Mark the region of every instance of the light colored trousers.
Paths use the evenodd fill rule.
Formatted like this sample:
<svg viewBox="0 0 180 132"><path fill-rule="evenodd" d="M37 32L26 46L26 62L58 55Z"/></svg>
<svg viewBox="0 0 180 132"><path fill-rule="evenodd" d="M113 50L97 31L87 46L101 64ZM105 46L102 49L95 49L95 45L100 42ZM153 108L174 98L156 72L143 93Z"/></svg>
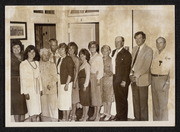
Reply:
<svg viewBox="0 0 180 132"><path fill-rule="evenodd" d="M153 120L156 121L167 121L168 119L168 109L167 104L168 106L168 100L169 88L164 91L163 88L163 87L167 80L167 76L152 76L152 82L151 86L152 92L153 110Z"/></svg>

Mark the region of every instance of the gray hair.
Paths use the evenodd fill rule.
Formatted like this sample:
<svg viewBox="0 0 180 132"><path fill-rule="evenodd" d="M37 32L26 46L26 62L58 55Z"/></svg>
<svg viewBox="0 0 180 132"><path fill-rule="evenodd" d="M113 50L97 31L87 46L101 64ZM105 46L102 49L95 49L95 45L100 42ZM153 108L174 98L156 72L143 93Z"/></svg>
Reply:
<svg viewBox="0 0 180 132"><path fill-rule="evenodd" d="M40 56L44 55L42 54L49 55L50 55L50 51L46 48L42 48L44 49L40 49Z"/></svg>

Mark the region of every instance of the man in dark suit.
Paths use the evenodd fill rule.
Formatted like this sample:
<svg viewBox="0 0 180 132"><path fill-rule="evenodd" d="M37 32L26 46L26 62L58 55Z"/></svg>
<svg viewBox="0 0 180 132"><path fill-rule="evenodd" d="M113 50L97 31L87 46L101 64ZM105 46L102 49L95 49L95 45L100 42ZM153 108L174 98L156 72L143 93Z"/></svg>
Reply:
<svg viewBox="0 0 180 132"><path fill-rule="evenodd" d="M115 95L116 107L116 114L117 112L115 119L117 121L127 121L128 105L127 96L128 98L128 88L130 83L130 79L129 76L131 68L131 64L132 58L130 52L123 48L124 44L124 38L121 36L119 36L115 38L115 45L116 49L112 51L112 56L113 74L113 86Z"/></svg>

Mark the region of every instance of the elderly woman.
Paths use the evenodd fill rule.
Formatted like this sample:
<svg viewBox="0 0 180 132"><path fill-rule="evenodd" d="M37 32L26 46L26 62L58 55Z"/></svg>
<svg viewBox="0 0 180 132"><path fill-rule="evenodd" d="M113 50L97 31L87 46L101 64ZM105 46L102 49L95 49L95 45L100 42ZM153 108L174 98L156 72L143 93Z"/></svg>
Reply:
<svg viewBox="0 0 180 132"><path fill-rule="evenodd" d="M88 46L89 49L91 53L91 57L89 62L91 67L91 74L90 78L91 86L91 102L93 107L94 105L94 113L92 117L89 119L92 120L99 121L100 117L99 112L100 114L100 108L102 104L102 96L101 83L101 79L103 76L103 70L104 66L103 65L103 61L102 57L99 53L99 44L95 41L91 41Z"/></svg>
<svg viewBox="0 0 180 132"><path fill-rule="evenodd" d="M22 52L23 46L20 40L11 40L11 115L14 115L14 118L16 122L19 122L24 120L25 119L25 115L27 112L27 110L25 98L24 94L20 94L20 77L19 68L20 64L23 59Z"/></svg>
<svg viewBox="0 0 180 132"><path fill-rule="evenodd" d="M45 48L44 48L40 50L40 55L41 59L39 65L40 63L40 71L42 83L42 94L41 98L42 114L44 116L50 117L58 119L58 115L57 100L57 86L56 84L58 80L57 76L57 72L56 65L52 62L49 61L50 54L51 54L49 50Z"/></svg>
<svg viewBox="0 0 180 132"><path fill-rule="evenodd" d="M71 57L69 56L67 56L68 50L68 46L64 43L60 43L59 46L58 51L61 57L58 61L57 65L58 71L59 77L60 75L60 80L58 84L58 108L63 111L63 117L62 121L68 121L69 119L69 113L72 108L72 88L74 77L74 63Z"/></svg>
<svg viewBox="0 0 180 132"><path fill-rule="evenodd" d="M41 106L40 95L40 91L42 91L42 87L40 75L39 64L40 63L36 60L39 60L39 55L37 50L33 45L29 45L26 49L24 53L24 61L21 62L20 67L20 78L21 90L21 94L23 94L25 95L28 112L29 117L30 115L31 121L37 121L38 117L37 119L38 116L41 112Z"/></svg>
<svg viewBox="0 0 180 132"><path fill-rule="evenodd" d="M70 119L71 121L75 121L76 119L76 109L77 103L81 102L79 100L79 89L77 81L77 78L79 70L80 62L78 56L77 58L78 51L78 47L76 43L74 42L70 42L68 45L68 53L69 55L72 59L75 65L74 70L74 79L73 83L72 96L72 110L70 115Z"/></svg>
<svg viewBox="0 0 180 132"><path fill-rule="evenodd" d="M110 120L111 116L111 109L112 103L114 100L113 82L113 77L112 64L112 60L110 56L109 56L111 52L111 48L107 45L103 45L102 49L101 47L101 52L103 56L104 70L104 74L102 80L102 100L104 108L104 113L100 116L104 118L104 121L106 121Z"/></svg>

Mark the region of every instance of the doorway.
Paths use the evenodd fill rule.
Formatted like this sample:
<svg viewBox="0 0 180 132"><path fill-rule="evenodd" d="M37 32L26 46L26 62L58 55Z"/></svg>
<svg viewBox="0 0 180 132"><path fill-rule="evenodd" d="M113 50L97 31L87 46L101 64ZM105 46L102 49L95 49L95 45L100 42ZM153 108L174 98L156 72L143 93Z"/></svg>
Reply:
<svg viewBox="0 0 180 132"><path fill-rule="evenodd" d="M34 24L35 32L35 45L38 50L38 51L42 48L50 48L48 42L50 39L55 38L56 40L56 24Z"/></svg>
<svg viewBox="0 0 180 132"><path fill-rule="evenodd" d="M69 30L68 37L69 42L74 42L78 45L78 49L87 48L88 50L88 45L90 41L95 41L99 43L99 22L94 22L90 23L69 23L68 26Z"/></svg>

